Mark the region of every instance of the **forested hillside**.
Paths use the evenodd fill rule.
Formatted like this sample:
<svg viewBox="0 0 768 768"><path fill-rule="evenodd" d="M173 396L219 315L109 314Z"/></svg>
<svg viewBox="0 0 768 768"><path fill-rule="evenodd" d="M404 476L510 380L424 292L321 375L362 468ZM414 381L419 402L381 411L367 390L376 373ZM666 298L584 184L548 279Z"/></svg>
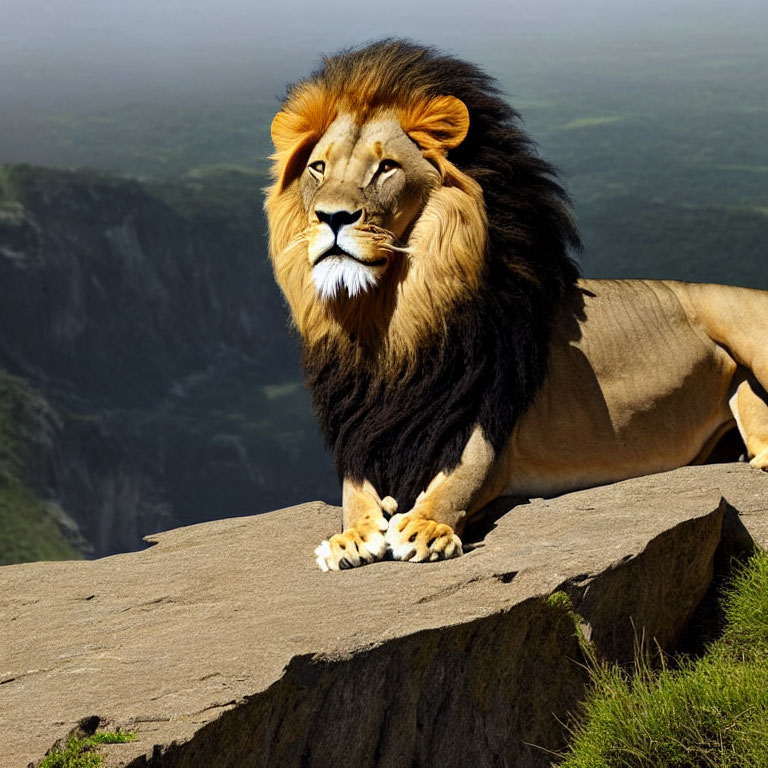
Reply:
<svg viewBox="0 0 768 768"><path fill-rule="evenodd" d="M0 358L2 391L0 417L0 562L69 554L70 548L55 542L57 529L79 552L100 555L138 547L145 533L209 518L254 513L313 497L337 498L336 484L315 428L300 379L297 350L288 332L286 315L265 256L265 226L261 208L262 175L229 169L191 174L178 180L144 184L90 172L73 172L9 165L0 174Z"/></svg>

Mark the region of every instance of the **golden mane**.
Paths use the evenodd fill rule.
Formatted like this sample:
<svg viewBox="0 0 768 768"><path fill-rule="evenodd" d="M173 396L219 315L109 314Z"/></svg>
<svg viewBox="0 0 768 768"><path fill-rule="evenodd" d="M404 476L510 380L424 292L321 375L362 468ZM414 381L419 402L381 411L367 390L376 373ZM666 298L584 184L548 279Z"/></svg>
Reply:
<svg viewBox="0 0 768 768"><path fill-rule="evenodd" d="M501 98L492 80L475 66L406 41L386 40L324 59L319 70L290 88L272 127L275 152L266 203L273 267L302 338L305 378L321 428L332 451L340 475L361 482L366 479L407 509L436 474L456 466L472 431L479 425L496 452L500 451L520 414L530 405L546 373L549 338L555 311L579 275L568 253L580 244L565 192L520 127L517 113ZM433 190L405 242L407 254L396 254L374 289L353 298L318 300L303 234L308 222L298 181L315 145L338 115L349 114L360 124L383 113L396 114L401 126L440 173L442 185Z"/></svg>

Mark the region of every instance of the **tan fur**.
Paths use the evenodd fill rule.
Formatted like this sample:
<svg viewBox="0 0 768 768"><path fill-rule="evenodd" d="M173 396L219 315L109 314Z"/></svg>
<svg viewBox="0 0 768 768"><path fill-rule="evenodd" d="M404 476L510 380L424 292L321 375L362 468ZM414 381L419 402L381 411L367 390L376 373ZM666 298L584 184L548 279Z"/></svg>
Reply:
<svg viewBox="0 0 768 768"><path fill-rule="evenodd" d="M728 403L747 372L755 375L762 386L768 385L768 371L760 368L768 322L768 293L720 286L648 281L581 281L582 295L562 311L552 340L548 375L531 408L521 417L499 462L498 490L521 495L549 495L704 461L716 438L735 423ZM765 403L754 395L746 422L763 434L746 434L747 445L763 445L768 435L760 414L768 415Z"/></svg>
<svg viewBox="0 0 768 768"><path fill-rule="evenodd" d="M406 514L398 514L391 518L386 535L387 544L396 559L405 559L415 561L435 560L462 554L462 546L458 534L462 533L467 520L492 498L484 498L483 491L496 458L492 447L478 426L473 432L463 452L459 466L447 473L439 472L417 499L413 509Z"/></svg>

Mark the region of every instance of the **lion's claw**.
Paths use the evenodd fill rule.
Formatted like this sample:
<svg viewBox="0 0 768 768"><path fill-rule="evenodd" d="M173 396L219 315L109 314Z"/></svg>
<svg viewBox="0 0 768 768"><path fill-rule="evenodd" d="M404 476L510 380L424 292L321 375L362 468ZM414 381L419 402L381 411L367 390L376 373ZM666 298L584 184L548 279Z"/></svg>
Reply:
<svg viewBox="0 0 768 768"><path fill-rule="evenodd" d="M387 520L382 517L364 525L360 525L356 528L350 528L323 541L315 550L316 562L322 571L342 570L367 564L377 560L381 560L386 552L386 545L384 533L387 527Z"/></svg>
<svg viewBox="0 0 768 768"><path fill-rule="evenodd" d="M408 560L412 562L432 561L460 556L463 552L461 541L449 525L427 519L415 517L408 514L397 514L390 519L385 538L395 560Z"/></svg>

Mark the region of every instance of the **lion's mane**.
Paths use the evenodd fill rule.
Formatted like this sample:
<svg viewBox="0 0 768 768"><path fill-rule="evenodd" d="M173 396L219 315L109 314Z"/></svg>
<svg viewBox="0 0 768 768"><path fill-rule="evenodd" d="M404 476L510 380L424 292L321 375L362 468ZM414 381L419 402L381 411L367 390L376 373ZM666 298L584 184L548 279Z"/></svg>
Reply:
<svg viewBox="0 0 768 768"><path fill-rule="evenodd" d="M400 358L361 342L361 336L342 322L335 332L322 333L303 327L294 301L289 300L304 341L303 358L306 380L317 416L340 476L370 480L381 495L392 495L405 512L437 473L455 468L473 427L478 423L498 453L508 440L518 416L529 406L545 375L549 335L555 310L579 275L568 253L579 248L579 238L564 191L552 167L538 156L533 144L520 127L518 114L503 100L493 80L475 66L407 41L386 40L326 58L318 71L290 88L283 106L317 122L316 133L322 134L332 116L317 101L345 100L361 117L383 106L406 108L427 98L451 95L465 103L470 115L469 131L463 143L448 152L447 165L480 185L487 223L482 252L471 255L472 288L447 304L432 308L437 317L430 328L419 328L410 341L412 355ZM307 151L288 160L277 153L273 172L276 180L267 203L274 259L274 241L288 238L303 214L297 189L276 202L297 169L287 168L288 162L302 164ZM355 310L358 321L380 326L386 322L375 313L399 311L389 303L363 297ZM318 306L310 279L306 280L304 306ZM434 293L435 285L417 288L425 295ZM325 320L313 319L313 324L334 322L333 311ZM304 322L314 316L304 311Z"/></svg>

